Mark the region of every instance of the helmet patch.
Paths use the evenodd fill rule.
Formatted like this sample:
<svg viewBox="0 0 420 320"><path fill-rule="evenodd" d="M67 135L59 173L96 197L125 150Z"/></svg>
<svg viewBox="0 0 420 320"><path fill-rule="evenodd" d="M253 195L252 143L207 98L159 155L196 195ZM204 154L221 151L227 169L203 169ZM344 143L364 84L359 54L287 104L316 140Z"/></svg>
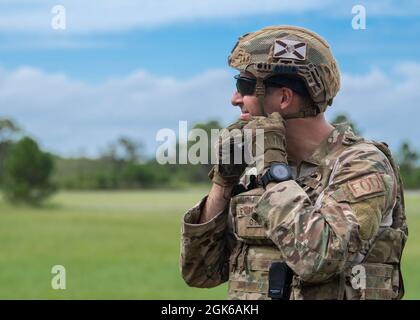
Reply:
<svg viewBox="0 0 420 320"><path fill-rule="evenodd" d="M273 55L274 58L284 58L298 60L305 60L306 58L307 47L307 43L300 41L291 40L287 39L276 39L275 41Z"/></svg>

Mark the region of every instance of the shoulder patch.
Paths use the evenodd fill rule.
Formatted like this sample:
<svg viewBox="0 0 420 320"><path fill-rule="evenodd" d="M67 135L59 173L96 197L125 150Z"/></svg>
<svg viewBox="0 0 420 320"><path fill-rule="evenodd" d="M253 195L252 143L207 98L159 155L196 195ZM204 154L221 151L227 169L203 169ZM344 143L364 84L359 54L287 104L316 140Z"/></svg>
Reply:
<svg viewBox="0 0 420 320"><path fill-rule="evenodd" d="M375 193L380 192L385 190L384 185L381 178L379 174L374 173L369 175L368 175L358 179L348 181L348 186L350 191L355 198L360 198L360 197Z"/></svg>

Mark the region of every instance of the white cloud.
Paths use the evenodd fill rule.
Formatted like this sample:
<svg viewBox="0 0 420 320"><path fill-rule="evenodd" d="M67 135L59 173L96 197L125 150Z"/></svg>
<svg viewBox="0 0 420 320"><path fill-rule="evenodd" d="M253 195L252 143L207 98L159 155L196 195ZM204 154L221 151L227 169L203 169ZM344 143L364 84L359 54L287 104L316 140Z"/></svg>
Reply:
<svg viewBox="0 0 420 320"><path fill-rule="evenodd" d="M230 99L233 89L232 74L225 70L212 70L188 79L182 80L171 77L159 77L144 71L137 71L125 77L109 79L101 83L93 85L73 80L62 74L50 74L34 68L26 67L12 71L0 70L0 116L7 116L16 119L20 125L42 142L43 146L53 151L68 155L84 150L91 156L121 135L126 135L147 143L148 151L152 153L159 144L155 140L156 132L162 128L177 128L179 120L187 120L190 125L197 121L203 121L216 118L227 124L237 118L238 110L230 105ZM368 137L388 141L394 149L402 139L409 139L420 149L420 131L418 105L420 94L418 87L420 80L420 63L397 63L391 70L374 69L363 75L343 74L342 90L328 114L330 118L338 112L347 112Z"/></svg>
<svg viewBox="0 0 420 320"><path fill-rule="evenodd" d="M298 1L288 1L263 0L256 2L252 0L232 1L210 0L199 1L191 0L163 0L159 1L149 0L138 1L120 0L92 1L74 0L64 0L59 2L66 8L67 31L79 33L128 29L135 27L151 27L161 25L167 25L175 22L197 20L203 18L215 18L278 12L294 12L310 10L317 10L331 0L315 1L310 0ZM0 29L6 30L28 32L39 31L43 32L51 31L50 22L52 17L51 8L58 3L54 0L41 0L34 4L21 0L15 1L0 1ZM21 2L21 6L16 5Z"/></svg>
<svg viewBox="0 0 420 320"><path fill-rule="evenodd" d="M152 152L157 145L155 138L156 133L161 127L177 128L179 120L188 120L191 125L194 121L215 118L226 120L234 120L235 110L228 102L233 89L231 74L223 70L209 71L195 77L182 81L169 77L158 77L143 71L139 71L125 77L110 79L96 85L87 84L70 79L64 75L56 74L49 74L34 68L24 67L11 72L0 70L0 115L14 118L30 133L42 141L44 146L53 151L69 155L84 149L91 155L96 153L100 147L104 147L107 143L121 135L126 135L145 142Z"/></svg>
<svg viewBox="0 0 420 320"><path fill-rule="evenodd" d="M418 148L420 148L420 138L419 111L420 91L417 86L420 82L420 63L406 62L404 63L396 63L391 69L386 71L375 69L364 75L356 75L344 74L342 78L342 90L336 99L335 104L331 110L333 114L336 112L346 112L352 117L362 130L365 135L373 139L383 140L387 142L395 149L403 138L412 142Z"/></svg>
<svg viewBox="0 0 420 320"><path fill-rule="evenodd" d="M140 1L120 0L87 1L81 0L63 0L58 2L66 8L67 18L67 29L64 34L97 32L125 30L139 27L144 28L166 25L178 22L195 21L199 23L204 19L223 18L275 13L280 14L299 14L316 11L326 15L345 15L351 17L351 8L355 1L312 0L256 0L229 1L223 0L144 0ZM57 4L57 0L39 0L35 2L26 0L2 0L0 4L0 30L7 31L29 33L37 32L46 33L52 31L50 24L52 17L51 8ZM395 15L399 16L419 14L420 4L415 0L367 0L356 3L366 5L368 15Z"/></svg>

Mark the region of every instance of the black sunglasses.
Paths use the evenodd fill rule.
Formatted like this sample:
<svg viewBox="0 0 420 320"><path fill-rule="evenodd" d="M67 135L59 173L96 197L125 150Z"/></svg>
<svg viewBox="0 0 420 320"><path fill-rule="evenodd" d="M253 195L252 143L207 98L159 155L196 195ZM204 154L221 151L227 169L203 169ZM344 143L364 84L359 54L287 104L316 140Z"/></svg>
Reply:
<svg viewBox="0 0 420 320"><path fill-rule="evenodd" d="M276 88L288 87L298 93L302 95L308 95L305 85L299 80L295 79L290 79L285 78L281 79L268 79L264 81L265 87L278 87ZM256 79L246 77L239 75L237 75L233 77L236 79L236 88L241 96L251 95L255 95Z"/></svg>
<svg viewBox="0 0 420 320"><path fill-rule="evenodd" d="M244 77L240 75L233 76L236 80L236 87L238 92L243 96L250 95L254 95L255 91L256 83L256 79L255 79ZM285 85L270 81L265 80L264 83L266 87L282 87Z"/></svg>
<svg viewBox="0 0 420 320"><path fill-rule="evenodd" d="M250 78L244 77L240 75L233 76L235 80L236 78L236 88L237 90L241 96L250 95L254 95L256 84L256 80Z"/></svg>

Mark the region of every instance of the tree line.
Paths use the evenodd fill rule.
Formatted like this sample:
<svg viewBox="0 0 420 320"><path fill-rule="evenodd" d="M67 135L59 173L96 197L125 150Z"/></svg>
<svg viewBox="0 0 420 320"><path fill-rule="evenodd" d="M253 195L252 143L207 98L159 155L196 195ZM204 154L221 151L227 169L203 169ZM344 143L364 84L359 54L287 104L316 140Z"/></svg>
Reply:
<svg viewBox="0 0 420 320"><path fill-rule="evenodd" d="M212 165L172 164L160 165L156 161L145 156L141 143L127 137L121 137L110 143L106 149L96 158L79 157L75 158L68 158L42 151L37 142L32 138L23 134L22 130L10 119L0 118L0 187L5 198L14 203L26 203L34 205L38 205L51 194L60 189L80 190L95 189L130 189L153 188L178 188L199 183L206 184L210 182L207 175ZM399 164L401 173L405 188L414 189L420 188L420 176L419 153L412 148L409 142L403 142L394 154ZM197 124L193 127L202 129L210 135L211 129L222 129L219 121L209 121ZM359 131L356 126L346 115L340 114L331 122L336 123L347 122L352 126L355 132ZM208 155L210 155L212 146L209 146ZM190 142L188 147L196 142ZM180 149L177 143L176 148Z"/></svg>

